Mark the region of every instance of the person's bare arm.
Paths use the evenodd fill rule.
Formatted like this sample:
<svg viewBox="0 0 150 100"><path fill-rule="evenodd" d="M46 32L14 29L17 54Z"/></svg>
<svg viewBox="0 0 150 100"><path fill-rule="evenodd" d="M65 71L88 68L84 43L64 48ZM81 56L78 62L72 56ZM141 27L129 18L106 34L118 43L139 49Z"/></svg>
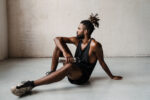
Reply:
<svg viewBox="0 0 150 100"><path fill-rule="evenodd" d="M58 37L54 38L54 41L57 47L61 50L63 54L66 59L67 63L70 62L72 57L73 57L67 45L65 44L67 43L71 43L76 45L78 41L76 37Z"/></svg>
<svg viewBox="0 0 150 100"><path fill-rule="evenodd" d="M111 79L119 80L123 78L120 76L116 76L112 75L112 74L104 60L103 49L101 44L97 42L95 45L95 52L96 56L99 61L99 62L104 70L108 75Z"/></svg>

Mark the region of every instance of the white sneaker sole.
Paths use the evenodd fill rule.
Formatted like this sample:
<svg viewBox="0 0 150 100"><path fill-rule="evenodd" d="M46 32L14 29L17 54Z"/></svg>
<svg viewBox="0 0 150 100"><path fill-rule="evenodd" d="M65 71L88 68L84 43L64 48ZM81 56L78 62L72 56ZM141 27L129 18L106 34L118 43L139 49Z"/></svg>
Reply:
<svg viewBox="0 0 150 100"><path fill-rule="evenodd" d="M26 87L18 89L17 90L16 86L15 86L11 88L11 92L15 95L17 96L21 96L28 92L32 90L32 87Z"/></svg>

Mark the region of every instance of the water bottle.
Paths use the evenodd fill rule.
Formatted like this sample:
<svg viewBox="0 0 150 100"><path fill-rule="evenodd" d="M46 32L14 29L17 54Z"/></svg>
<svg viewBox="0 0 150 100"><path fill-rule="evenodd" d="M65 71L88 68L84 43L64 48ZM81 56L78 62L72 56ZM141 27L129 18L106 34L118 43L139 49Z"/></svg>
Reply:
<svg viewBox="0 0 150 100"><path fill-rule="evenodd" d="M76 63L74 62L80 63L81 61L79 57L73 57L71 60L72 63ZM66 58L64 57L59 57L58 62L61 63L65 63L66 62ZM49 71L44 74L48 75L54 72L55 71Z"/></svg>
<svg viewBox="0 0 150 100"><path fill-rule="evenodd" d="M81 62L79 57L73 57L71 60L72 63L76 63L74 62L80 63ZM66 62L66 58L64 57L59 57L59 58L58 62L61 63L65 63Z"/></svg>

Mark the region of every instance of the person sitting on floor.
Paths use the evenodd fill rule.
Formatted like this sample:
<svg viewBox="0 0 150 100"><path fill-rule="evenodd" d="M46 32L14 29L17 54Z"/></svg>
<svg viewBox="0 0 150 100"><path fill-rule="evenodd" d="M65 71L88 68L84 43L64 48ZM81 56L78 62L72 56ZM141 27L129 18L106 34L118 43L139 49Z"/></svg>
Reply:
<svg viewBox="0 0 150 100"><path fill-rule="evenodd" d="M117 76L113 75L112 74L109 69L104 60L103 49L101 44L93 38L91 38L91 35L95 28L95 27L99 27L99 25L98 20L99 22L98 14L91 14L88 20L82 20L79 25L77 31L77 36L73 37L57 37L54 39L55 45L56 43L55 49L53 53L52 61L51 70L47 75L39 79L32 81L26 81L17 86L16 86L11 89L12 93L18 96L24 95L26 93L30 91L34 88L38 86L48 84L62 80L63 78L67 76L70 83L80 85L87 83L89 79L98 60L100 64L104 70L108 75L111 79L117 80L121 80L122 78L121 76ZM75 45L77 47L75 52L75 56L74 57L76 57L80 58L81 62L74 62L71 60L73 57L73 56L70 50L66 44L66 43L70 43ZM59 57L65 57L66 61L61 68L57 70L58 61Z"/></svg>

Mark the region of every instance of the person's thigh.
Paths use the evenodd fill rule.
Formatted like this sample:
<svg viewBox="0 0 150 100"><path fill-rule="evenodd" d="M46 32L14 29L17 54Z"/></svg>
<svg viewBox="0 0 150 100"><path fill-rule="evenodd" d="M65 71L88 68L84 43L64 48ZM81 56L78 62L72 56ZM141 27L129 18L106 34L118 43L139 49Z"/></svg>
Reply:
<svg viewBox="0 0 150 100"><path fill-rule="evenodd" d="M79 79L82 75L82 72L78 65L72 63L72 65L71 69L68 74L69 75L67 75L70 79L75 80Z"/></svg>

